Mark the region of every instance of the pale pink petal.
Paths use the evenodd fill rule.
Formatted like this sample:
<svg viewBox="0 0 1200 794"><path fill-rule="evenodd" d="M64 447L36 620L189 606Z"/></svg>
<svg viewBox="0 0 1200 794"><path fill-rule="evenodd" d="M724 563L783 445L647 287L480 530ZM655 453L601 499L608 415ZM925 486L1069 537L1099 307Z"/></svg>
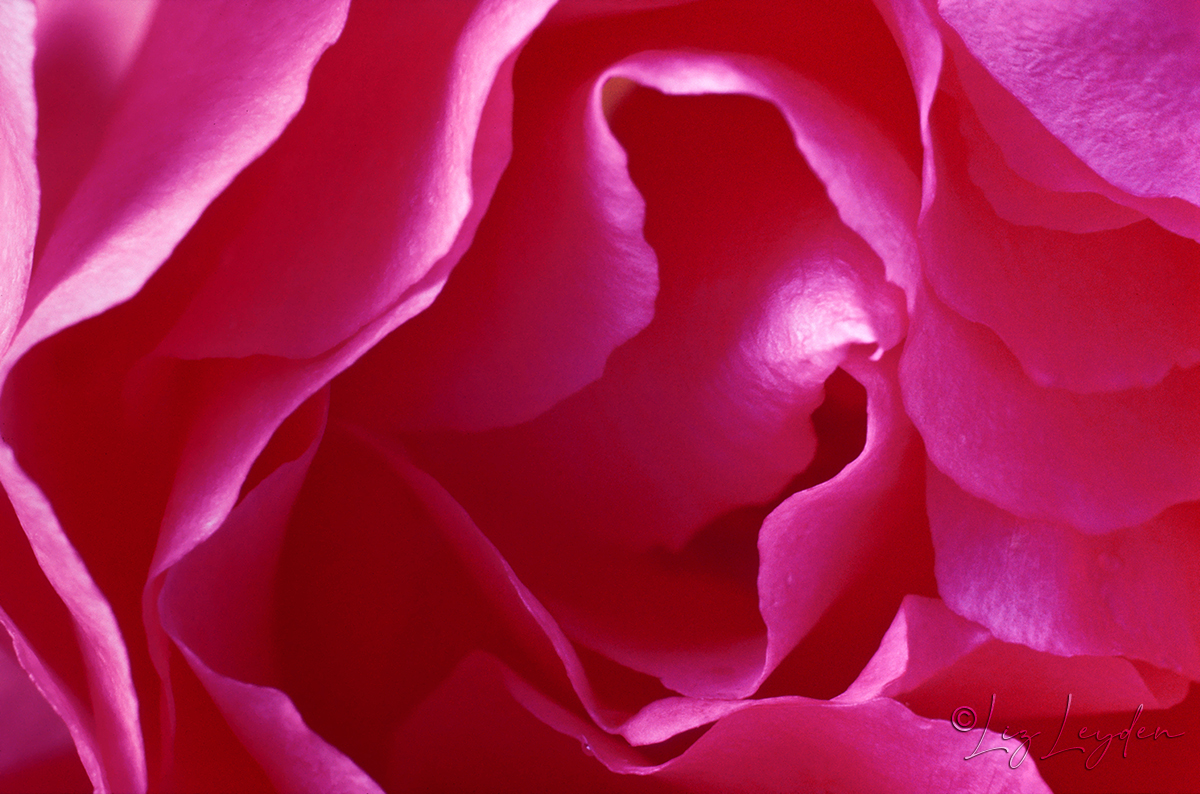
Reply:
<svg viewBox="0 0 1200 794"><path fill-rule="evenodd" d="M988 627L999 638L1058 654L1118 655L1141 660L1195 679L1200 678L1200 610L1195 599L1200 586L1200 541L1195 530L1200 513L1197 502L1175 506L1143 524L1100 536L1085 534L1065 524L1021 518L967 494L934 469L929 474L929 511L936 553L939 590L953 610Z"/></svg>
<svg viewBox="0 0 1200 794"><path fill-rule="evenodd" d="M1196 157L1200 128L1196 112L1200 104L1200 12L1187 0L1119 2L1112 0L1091 0L1068 4L1050 4L1029 0L939 0L938 10L988 72L1078 157L1106 181L1136 196L1176 197L1200 205L1200 160Z"/></svg>
<svg viewBox="0 0 1200 794"><path fill-rule="evenodd" d="M1086 532L1104 532L1143 523L1175 503L1200 499L1200 413L1194 409L1200 400L1200 368L1173 371L1154 388L1084 395L1040 387L1031 382L1002 342L991 331L960 318L928 294L920 301L901 362L901 383L908 412L923 437L931 461L970 494L981 497L1018 516L1072 525Z"/></svg>
<svg viewBox="0 0 1200 794"><path fill-rule="evenodd" d="M34 145L36 132L33 87L33 74L35 9L31 2L12 2L0 7L0 345L6 345L14 332L23 307L32 259L39 201Z"/></svg>
<svg viewBox="0 0 1200 794"><path fill-rule="evenodd" d="M10 357L15 358L37 342L77 321L96 314L132 296L156 270L209 203L242 168L270 144L303 103L308 75L319 55L339 34L345 15L345 2L222 3L165 3L157 9L142 50L126 77L121 104L108 126L106 141L88 174L61 215L35 268L21 332Z"/></svg>
<svg viewBox="0 0 1200 794"><path fill-rule="evenodd" d="M261 165L271 178L240 234L221 251L219 263L198 291L162 350L182 357L243 356L259 353L307 359L327 351L391 308L445 257L450 261L434 275L442 282L458 257L447 255L470 239L483 208L509 155L510 57L545 13L550 0L510 3L480 0L447 6L444 2L366 3L352 7L344 36L314 72L312 89L302 112Z"/></svg>
<svg viewBox="0 0 1200 794"><path fill-rule="evenodd" d="M1074 223L1064 224L1089 234L1049 229L1033 218L1024 226L999 216L994 195L1006 186L993 186L992 202L968 178L968 172L1009 173L985 134L971 130L978 124L965 102L956 107L943 99L934 108L938 189L922 220L921 233L927 276L939 297L964 317L992 329L1005 343L1037 385L1083 391L1115 390L1154 386L1175 366L1189 367L1200 362L1200 278L1200 244L1167 231L1148 219L1125 218L1115 225L1100 221L1097 232L1088 230L1079 199L1074 202ZM988 158L989 162L973 170L977 158ZM1053 201L1062 207L1070 203L1056 196ZM957 126L969 132L965 140ZM1030 190L1018 195L1022 202Z"/></svg>

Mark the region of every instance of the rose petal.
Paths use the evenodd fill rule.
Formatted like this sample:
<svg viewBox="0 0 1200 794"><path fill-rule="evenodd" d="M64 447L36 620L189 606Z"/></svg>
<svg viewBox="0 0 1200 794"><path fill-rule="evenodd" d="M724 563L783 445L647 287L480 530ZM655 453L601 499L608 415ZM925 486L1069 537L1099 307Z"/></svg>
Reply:
<svg viewBox="0 0 1200 794"><path fill-rule="evenodd" d="M991 792L1048 792L1032 763L1010 771L995 754L964 763L963 737L945 721L919 718L894 701L882 698L851 705L791 698L731 703L736 710L664 762L657 763L613 739L543 695L492 658L479 653L467 659L394 736L393 778L401 790L419 790L434 785L466 789L532 788L545 791L602 790L657 791L663 783L672 791L760 791L827 790L864 792L945 790ZM511 703L513 699L568 740L555 741ZM590 755L620 777L598 778L597 766ZM479 763L462 765L462 753L469 753ZM533 751L538 762L524 762Z"/></svg>
<svg viewBox="0 0 1200 794"><path fill-rule="evenodd" d="M76 785L87 783L71 738L62 719L57 715L18 662L11 643L0 638L0 711L6 719L0 729L0 746L4 747L3 760L0 764L0 789L15 790L13 780L24 770L43 762L64 756L74 760L75 777L70 781ZM25 790L32 790L32 781L28 781ZM8 624L7 616L2 616L0 622Z"/></svg>
<svg viewBox="0 0 1200 794"><path fill-rule="evenodd" d="M870 245L883 262L889 280L911 292L915 284L917 269L911 226L919 205L917 186L908 167L891 143L865 118L819 84L756 59L731 54L671 53L644 53L624 60L609 74L632 79L670 94L740 93L770 101L779 108L795 138L795 144L825 188L843 223Z"/></svg>
<svg viewBox="0 0 1200 794"><path fill-rule="evenodd" d="M162 350L181 357L274 355L306 359L328 351L385 311L447 257L435 278L442 282L458 256L446 256L470 238L479 215L490 194L508 156L508 87L502 83L487 107L497 75L506 76L509 57L545 13L550 0L526 0L520 3L473 2L448 7L442 2L366 4L352 8L344 37L314 73L312 92L296 122L269 154L263 167L272 173L259 209L227 248Z"/></svg>
<svg viewBox="0 0 1200 794"><path fill-rule="evenodd" d="M1020 517L1071 524L1086 532L1104 532L1145 522L1174 503L1200 499L1200 414L1195 410L1200 392L1200 368L1171 372L1157 387L1083 396L1033 385L996 335L955 315L932 296L921 298L901 363L900 378L907 410L925 441L931 461L969 493L977 495Z"/></svg>
<svg viewBox="0 0 1200 794"><path fill-rule="evenodd" d="M1175 506L1144 524L1100 536L1088 535L1063 524L1020 518L963 492L947 477L931 469L928 481L929 511L936 552L939 590L953 610L988 627L999 638L1058 654L1122 655L1200 679L1200 614L1194 597L1200 584L1200 541L1195 532L1200 506L1195 503Z"/></svg>
<svg viewBox="0 0 1200 794"><path fill-rule="evenodd" d="M0 478L46 577L70 611L79 638L91 696L90 719L94 719L95 751L100 760L99 768L88 767L98 790L145 791L146 772L143 742L139 724L137 700L131 676L128 654L112 610L64 533L44 495L15 462L11 449L4 445L0 450ZM86 759L89 750L81 747L81 755Z"/></svg>
<svg viewBox="0 0 1200 794"><path fill-rule="evenodd" d="M477 652L466 657L445 680L391 735L390 771L387 782L388 791L419 792L439 789L453 791L533 791L568 794L580 791L645 792L674 791L653 777L613 774L595 759L590 743L582 750L580 737L548 727L512 697L505 685L507 669L492 656ZM622 748L632 767L637 765L637 752ZM614 742L614 753L622 753L620 742ZM596 745L610 737L602 733Z"/></svg>
<svg viewBox="0 0 1200 794"><path fill-rule="evenodd" d="M9 357L11 362L37 342L82 319L97 314L137 292L218 192L274 139L303 102L307 77L321 51L340 33L345 13L345 2L282 3L247 5L234 2L209 4L167 3L158 8L139 58L128 74L123 102L109 126L107 138L91 170L62 214L32 277L23 325Z"/></svg>
<svg viewBox="0 0 1200 794"><path fill-rule="evenodd" d="M601 375L609 353L649 323L657 290L656 259L642 237L643 201L628 177L625 154L606 125L601 106L602 79L580 74L589 64L544 53L534 47L523 52L516 89L519 94L514 154L472 244L434 305L368 354L342 388L368 407L393 413L407 428L448 427L473 431L528 420ZM509 104L501 118L479 131L480 140L507 136L512 128L509 63L492 90ZM531 70L530 58L554 61L552 79ZM476 191L480 202L490 191Z"/></svg>
<svg viewBox="0 0 1200 794"><path fill-rule="evenodd" d="M920 448L904 414L894 376L895 357L888 357L877 367L863 361L846 362L849 369L867 385L869 422L866 444L861 454L832 479L790 496L765 519L759 537L760 566L758 576L759 607L767 628L768 642L760 676L746 694L755 689L796 646L871 559L889 547L888 540L923 525L922 504L912 496L920 487ZM870 593L875 602L887 599L886 590L878 586Z"/></svg>
<svg viewBox="0 0 1200 794"><path fill-rule="evenodd" d="M1050 203L1049 219L1081 230L1112 225L1128 214L1106 205L1103 199L1151 219L1174 233L1193 238L1200 236L1200 208L1180 198L1133 195L1115 186L1090 168L1056 137L1011 93L996 81L969 51L956 32L943 22L940 27L944 41L953 57L955 77L961 81L961 87L952 87L951 92L967 96L987 135L1000 150L1006 167L1032 185L1062 197L1057 207ZM1017 211L1026 216L1040 207L1047 207L1048 197L1034 188L1033 205ZM983 175L982 183L995 188L996 175L984 175L984 162L973 162L974 175ZM1010 198L999 203L1009 212L1016 199ZM1030 198L1029 188L1021 190Z"/></svg>
<svg viewBox="0 0 1200 794"><path fill-rule="evenodd" d="M14 331L22 309L32 260L34 236L36 231L39 196L34 150L35 124L32 65L34 54L34 28L36 15L32 2L7 3L0 11L0 77L0 230L0 340L0 345L6 345Z"/></svg>
<svg viewBox="0 0 1200 794"><path fill-rule="evenodd" d="M308 413L318 412L316 427L308 430L308 447L299 458L285 463L265 478L231 513L223 527L165 572L159 596L159 612L163 625L247 749L263 767L274 786L282 790L381 791L362 770L308 727L288 696L278 688L280 682L273 644L273 608L276 569L287 521L324 429L324 401L319 394Z"/></svg>
<svg viewBox="0 0 1200 794"><path fill-rule="evenodd" d="M1196 110L1200 107L1200 41L1196 8L1188 2L1118 2L1095 0L1064 6L1017 0L984 3L977 0L939 0L938 10L984 67L1057 138L1106 181L1137 196L1175 196L1200 205L1200 161L1193 156L1200 136Z"/></svg>
<svg viewBox="0 0 1200 794"><path fill-rule="evenodd" d="M1025 645L1000 640L986 628L954 614L941 600L909 595L905 600L877 653L850 688L834 700L841 702L856 702L885 696L903 701L920 714L946 719L960 705L987 703L989 693L995 694L1005 719L1029 719L1062 716L1066 696L1071 695L1070 713L1080 715L1134 709L1141 704L1152 710L1168 708L1182 702L1189 688L1185 679L1158 671L1145 672L1124 658L1109 656L1059 656L1035 651Z"/></svg>
<svg viewBox="0 0 1200 794"><path fill-rule="evenodd" d="M38 176L41 189L41 203L35 259L39 259L61 213L93 163L103 141L104 132L116 108L119 90L142 44L158 4L157 0L127 0L116 3L105 0L44 0L37 4L37 50L34 64L38 101Z"/></svg>
<svg viewBox="0 0 1200 794"><path fill-rule="evenodd" d="M1037 385L1083 391L1107 391L1154 386L1175 366L1188 367L1200 363L1200 326L1194 319L1200 312L1200 244L1175 235L1147 220L1116 228L1079 234L1005 222L969 180L967 158L992 145L979 133L965 144L953 129L956 114L948 102L939 102L933 109L937 154L938 188L922 220L921 235L927 275L939 297L967 319L984 324L1001 337ZM959 124L974 124L967 107L958 108Z"/></svg>

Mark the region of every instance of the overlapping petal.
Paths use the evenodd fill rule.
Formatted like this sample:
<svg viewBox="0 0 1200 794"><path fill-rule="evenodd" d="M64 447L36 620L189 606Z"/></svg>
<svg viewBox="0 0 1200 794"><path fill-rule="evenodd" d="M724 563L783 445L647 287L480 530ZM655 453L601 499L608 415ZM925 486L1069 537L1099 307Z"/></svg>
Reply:
<svg viewBox="0 0 1200 794"><path fill-rule="evenodd" d="M901 361L900 376L908 412L924 439L932 463L967 491L1019 516L1069 524L1089 533L1106 532L1143 523L1172 505L1200 498L1200 415L1194 409L1200 389L1200 369L1174 370L1154 388L1081 395L1033 384L1001 341L990 330L962 319L930 295L919 303Z"/></svg>
<svg viewBox="0 0 1200 794"><path fill-rule="evenodd" d="M157 9L140 52L124 81L121 104L108 124L105 141L67 207L60 213L32 276L20 334L8 361L52 334L132 296L157 269L211 201L236 174L271 143L303 103L308 76L318 56L338 36L345 18L346 3L311 2L300 6L288 3L163 4Z"/></svg>

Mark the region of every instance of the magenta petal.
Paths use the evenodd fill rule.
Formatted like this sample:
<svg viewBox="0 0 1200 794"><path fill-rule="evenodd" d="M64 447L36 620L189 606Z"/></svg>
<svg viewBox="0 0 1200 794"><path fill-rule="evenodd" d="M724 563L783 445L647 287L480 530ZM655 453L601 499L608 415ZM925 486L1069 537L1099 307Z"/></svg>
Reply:
<svg viewBox="0 0 1200 794"><path fill-rule="evenodd" d="M42 192L36 256L40 255L62 212L95 160L119 100L120 89L139 51L159 0L49 0L38 3L37 48L34 69L38 108L38 176Z"/></svg>
<svg viewBox="0 0 1200 794"><path fill-rule="evenodd" d="M0 112L0 347L6 346L14 331L21 314L32 260L39 202L38 180L35 165L34 141L36 132L33 87L33 69L35 11L32 2L6 3L0 10Z"/></svg>
<svg viewBox="0 0 1200 794"><path fill-rule="evenodd" d="M1088 532L1104 532L1145 522L1171 505L1200 498L1200 413L1194 408L1200 401L1200 367L1173 371L1154 388L1084 395L1040 387L1031 382L1008 350L990 331L960 318L928 294L920 300L901 362L900 378L908 413L921 433L933 463L969 493L982 497L1019 516L1069 524Z"/></svg>
<svg viewBox="0 0 1200 794"><path fill-rule="evenodd" d="M1200 587L1200 540L1195 531L1200 512L1197 502L1176 506L1143 524L1100 536L1085 534L1065 524L1021 518L967 494L941 473L931 469L928 481L929 511L936 553L936 573L940 592L953 610L988 627L999 638L1058 654L1123 655L1200 680L1200 610L1195 599Z"/></svg>
<svg viewBox="0 0 1200 794"><path fill-rule="evenodd" d="M510 58L547 10L548 0L510 4L368 3L352 7L344 34L313 73L312 87L302 112L260 165L271 177L258 211L224 251L213 273L199 290L162 350L186 358L244 356L260 353L305 359L330 350L393 306L401 296L427 277L440 286L468 242L508 157L511 120Z"/></svg>
<svg viewBox="0 0 1200 794"><path fill-rule="evenodd" d="M721 719L679 755L659 765L639 764L627 751L511 676L507 687L532 712L560 732L580 738L587 750L615 772L653 775L685 790L745 792L784 791L924 792L930 790L981 792L1049 792L1032 762L1010 770L997 753L977 759L977 764L964 763L963 755L971 748L947 720L919 717L891 698L877 698L854 703L827 702L794 697L739 702L739 708Z"/></svg>
<svg viewBox="0 0 1200 794"><path fill-rule="evenodd" d="M1196 8L1187 0L1119 2L1088 0L1066 6L1027 0L939 0L938 9L982 65L1056 137L1106 181L1136 196L1173 196L1200 205L1200 161L1196 146L1200 139L1200 39Z"/></svg>
<svg viewBox="0 0 1200 794"><path fill-rule="evenodd" d="M94 781L98 790L125 791L145 791L147 783L143 741L140 729L137 698L131 675L128 654L111 608L95 584L55 518L51 505L15 462L11 448L0 446L0 478L47 579L65 603L75 622L92 697L89 726L94 732L94 751L99 760L98 769L87 764L92 747L80 747L80 753L90 774L98 776ZM91 744L92 739L81 733L76 738L81 745Z"/></svg>
<svg viewBox="0 0 1200 794"><path fill-rule="evenodd" d="M176 644L239 738L280 790L379 792L378 786L348 758L313 732L306 724L288 696L280 690L273 642L274 575L287 521L324 428L320 422L304 455L281 466L247 494L218 531L166 572L159 596L159 611L164 629Z"/></svg>
<svg viewBox="0 0 1200 794"><path fill-rule="evenodd" d="M658 282L655 255L642 237L643 201L628 177L625 154L607 126L600 101L605 79L590 74L591 82L583 87L527 77L518 86L520 111L514 155L473 241L433 307L390 336L364 360L346 386L371 408L390 412L409 428L449 427L474 431L528 420L600 376L611 351L641 330L652 319ZM480 139L507 139L513 126L510 63L491 90L505 97L504 115L479 131ZM483 203L496 183L475 188L476 205Z"/></svg>
<svg viewBox="0 0 1200 794"><path fill-rule="evenodd" d="M761 675L754 683L755 689L808 632L877 549L886 546L887 539L920 519L920 499L913 499L913 491L920 487L921 448L903 410L894 376L895 358L890 356L877 366L858 359L843 365L866 385L868 398L868 427L866 444L861 454L831 480L790 496L764 520L758 541L760 560L758 579L759 605L768 633L768 645Z"/></svg>
<svg viewBox="0 0 1200 794"><path fill-rule="evenodd" d="M966 764L962 756L971 749L945 719L923 719L887 697L847 705L797 698L726 702L732 710L682 752L656 764L553 701L488 656L472 655L395 735L394 786L403 791L442 787L465 790L644 791L719 791L740 792L787 791L924 792L931 790L974 792L1049 792L1031 762L1011 771L995 753ZM513 699L564 737L560 742L543 732L512 704ZM463 753L480 760L479 764L461 764ZM600 764L621 776L602 778Z"/></svg>
<svg viewBox="0 0 1200 794"><path fill-rule="evenodd" d="M273 141L304 100L307 78L319 54L340 34L346 3L315 1L303 3L163 3L157 10L141 52L127 77L121 106L110 123L107 138L90 171L59 218L31 279L29 303L13 356L68 325L98 313L132 296L159 266L216 195Z"/></svg>
<svg viewBox="0 0 1200 794"><path fill-rule="evenodd" d="M52 709L50 700L57 700L58 693L52 690L49 699L42 694L18 661L18 654L6 637L0 636L0 713L5 717L0 724L0 745L5 749L0 759L0 788L4 788L5 779L17 774L40 761L60 755L76 755L76 748L62 718ZM7 628L11 625L6 615L0 612L0 623ZM42 677L39 683L45 687L48 682ZM18 639L17 647L24 643Z"/></svg>
<svg viewBox="0 0 1200 794"><path fill-rule="evenodd" d="M909 595L904 601L878 652L849 689L835 700L841 702L856 702L879 697L891 697L908 703L920 713L948 718L959 705L985 703L991 693L1003 704L1003 714L1028 719L1061 716L1067 694L1072 695L1071 713L1081 715L1134 709L1140 704L1151 710L1170 708L1183 700L1188 690L1188 680L1162 671L1146 669L1117 656L1055 655L1034 650L1025 645L1000 640L985 627L955 614L940 600ZM992 621L1003 627L1002 619Z"/></svg>
<svg viewBox="0 0 1200 794"><path fill-rule="evenodd" d="M802 699L779 699L747 708L720 721L684 753L659 773L665 780L687 787L734 792L782 791L799 789L868 792L925 792L931 790L1005 794L1009 792L1049 792L1032 763L1011 771L999 757L973 759L984 763L973 765L963 762L963 736L946 721L919 717L894 700L883 698L849 706Z"/></svg>
<svg viewBox="0 0 1200 794"><path fill-rule="evenodd" d="M516 676L489 653L476 652L466 656L440 686L426 698L392 734L387 789L395 792L458 791L532 791L561 794L589 791L606 792L655 792L676 791L651 777L612 774L596 757L603 756L606 764L635 770L645 763L638 753L583 720L586 729L576 732L555 730L529 711L509 693Z"/></svg>
<svg viewBox="0 0 1200 794"><path fill-rule="evenodd" d="M963 316L991 328L1002 339L1037 384L1081 391L1104 391L1153 386L1174 366L1188 367L1200 363L1200 275L1200 243L1175 235L1148 220L1121 218L1116 229L1101 218L1096 231L1083 234L1044 228L1041 224L1018 225L999 218L996 209L968 179L968 157L991 157L981 169L988 174L1009 173L1010 184L1023 182L1005 168L982 133L962 143L954 124L970 129L976 123L968 108L960 106L956 120L945 103L934 108L938 188L922 219L921 236L928 277L939 297ZM1073 226L1085 223L1081 199L1075 199ZM1079 194L1116 207L1093 194ZM995 194L1012 185L992 186ZM1056 197L1057 205L1072 204ZM1031 187L1019 199L1038 189Z"/></svg>
<svg viewBox="0 0 1200 794"><path fill-rule="evenodd" d="M917 258L911 230L919 207L919 189L912 173L893 146L868 120L818 84L768 62L729 53L653 52L632 56L614 67L609 74L630 79L670 94L737 93L761 98L776 105L790 126L797 147L823 185L842 222L865 241L883 261L888 279L913 294L917 276ZM898 326L882 332L881 346L890 347Z"/></svg>
<svg viewBox="0 0 1200 794"><path fill-rule="evenodd" d="M323 740L309 728L287 696L277 689L249 684L213 671L185 645L180 645L182 652L247 749L260 761L273 783L282 791L339 791L378 794L382 791L376 783L343 754Z"/></svg>

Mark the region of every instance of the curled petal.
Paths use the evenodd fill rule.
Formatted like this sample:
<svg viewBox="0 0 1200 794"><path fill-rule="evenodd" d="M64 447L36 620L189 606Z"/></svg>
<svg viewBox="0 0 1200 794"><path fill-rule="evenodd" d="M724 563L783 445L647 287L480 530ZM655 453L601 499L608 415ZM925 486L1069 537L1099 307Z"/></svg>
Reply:
<svg viewBox="0 0 1200 794"><path fill-rule="evenodd" d="M148 782L136 692L133 684L128 653L112 609L63 531L47 499L14 460L12 450L5 445L0 448L0 479L45 575L71 614L79 639L91 697L90 708L64 718L78 717L83 723L75 734L81 756L97 790L144 791ZM94 766L86 763L93 752L100 763Z"/></svg>

